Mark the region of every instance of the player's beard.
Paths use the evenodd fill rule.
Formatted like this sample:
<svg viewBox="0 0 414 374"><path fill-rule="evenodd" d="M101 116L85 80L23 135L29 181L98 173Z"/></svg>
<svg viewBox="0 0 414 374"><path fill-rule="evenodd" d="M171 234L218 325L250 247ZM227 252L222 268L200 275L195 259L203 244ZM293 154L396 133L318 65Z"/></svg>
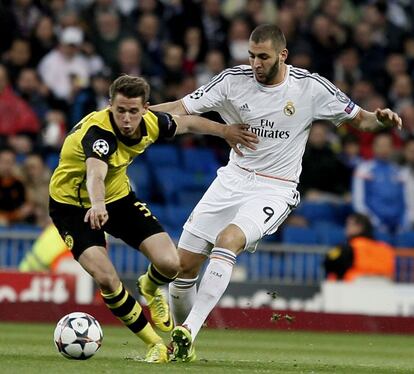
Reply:
<svg viewBox="0 0 414 374"><path fill-rule="evenodd" d="M278 57L274 64L269 70L265 77L263 84L268 85L276 84L275 83L275 79L278 74L280 69L279 62L279 57Z"/></svg>

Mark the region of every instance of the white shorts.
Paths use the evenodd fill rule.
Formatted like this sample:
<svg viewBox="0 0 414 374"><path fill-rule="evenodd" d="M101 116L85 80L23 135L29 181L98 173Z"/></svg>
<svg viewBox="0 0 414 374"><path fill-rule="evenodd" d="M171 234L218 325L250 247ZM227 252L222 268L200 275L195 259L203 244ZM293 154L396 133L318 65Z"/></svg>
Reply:
<svg viewBox="0 0 414 374"><path fill-rule="evenodd" d="M184 230L214 245L217 235L230 224L235 224L242 230L246 238L245 249L253 252L256 248L258 241L265 235L269 235L275 232L292 210L299 204L300 198L296 188L296 183L261 176L240 168L236 164L229 163L228 165L219 169L216 178L194 209L184 226ZM195 246L190 244L189 236L184 232L179 242L179 247L196 253ZM198 252L202 254L208 249L205 244Z"/></svg>

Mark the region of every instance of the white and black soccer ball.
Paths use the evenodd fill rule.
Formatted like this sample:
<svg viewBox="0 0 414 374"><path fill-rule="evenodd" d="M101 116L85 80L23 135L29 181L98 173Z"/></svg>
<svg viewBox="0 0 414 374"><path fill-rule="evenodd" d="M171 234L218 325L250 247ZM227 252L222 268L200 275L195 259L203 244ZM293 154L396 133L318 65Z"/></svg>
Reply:
<svg viewBox="0 0 414 374"><path fill-rule="evenodd" d="M102 343L103 337L103 332L99 323L93 316L83 312L74 312L62 317L57 324L54 333L54 343L60 353L65 357L71 359L84 360L93 356L99 349Z"/></svg>

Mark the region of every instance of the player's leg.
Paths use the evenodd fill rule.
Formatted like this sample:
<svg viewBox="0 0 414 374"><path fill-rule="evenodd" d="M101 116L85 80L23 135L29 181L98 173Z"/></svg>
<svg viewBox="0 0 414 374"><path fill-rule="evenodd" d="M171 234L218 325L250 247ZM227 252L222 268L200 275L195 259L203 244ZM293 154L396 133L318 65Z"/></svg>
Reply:
<svg viewBox="0 0 414 374"><path fill-rule="evenodd" d="M189 314L181 326L177 326L172 332L172 338L174 350L174 354L177 359L188 362L194 360L195 356L193 343L198 333L206 319L221 297L229 284L232 272L233 266L236 260L236 255L242 251L245 245L246 239L244 233L235 225L229 225L218 235L215 246L212 250L210 256L210 260L205 271L193 306Z"/></svg>
<svg viewBox="0 0 414 374"><path fill-rule="evenodd" d="M61 236L75 258L90 275L94 278L101 290L105 302L113 314L119 319L136 335L149 345L149 350L147 357L147 362L164 362L168 360L167 350L161 339L154 331L146 319L141 307L123 286L107 254L104 230L93 230L83 220L87 210L58 203L51 199L50 206L50 215ZM109 221L117 221L118 216L110 214Z"/></svg>
<svg viewBox="0 0 414 374"><path fill-rule="evenodd" d="M212 247L211 243L185 230L184 230L180 238L178 245L178 253L180 260L180 272L177 278L169 285L169 301L173 314L175 325L181 325L193 306L195 300L197 289L196 284L201 267L208 257Z"/></svg>
<svg viewBox="0 0 414 374"><path fill-rule="evenodd" d="M172 338L176 348L177 356L185 361L192 350L193 343L204 321L222 296L230 281L232 270L238 254L245 249L255 248L256 244L264 235L274 233L291 211L294 197L292 190L277 192L273 189L266 188L263 192L264 197L257 197L257 193L251 193L251 198L248 193L246 200L241 206L232 221L217 237L215 247L211 250L210 260L200 284L193 308L181 327L172 330Z"/></svg>
<svg viewBox="0 0 414 374"><path fill-rule="evenodd" d="M117 318L146 344L149 346L149 352L147 356L149 362L168 362L168 357L166 349L161 337L155 332L145 317L142 308L129 292L125 288L120 280L116 271L108 256L106 248L98 246L94 246L87 249L79 256L78 261L82 266L95 280L101 290L101 294L105 303L110 310ZM154 350L158 352L158 356L153 354Z"/></svg>
<svg viewBox="0 0 414 374"><path fill-rule="evenodd" d="M138 290L145 298L150 311L151 317L155 325L163 331L170 331L173 327L172 318L168 308L168 304L159 287L170 282L177 276L179 268L179 261L176 249L172 241L156 218L152 214L147 204L139 201L132 192L130 195L116 202L107 205L110 218L105 226L105 231L116 237L120 238L126 243L132 247L143 252L148 257L151 262L147 272L137 280Z"/></svg>
<svg viewBox="0 0 414 374"><path fill-rule="evenodd" d="M189 314L181 326L177 326L172 332L172 339L174 351L174 355L176 359L188 362L192 361L196 358L193 343L205 320L224 292L230 280L232 269L236 259L236 254L240 252L244 247L245 239L243 232L235 225L230 225L220 233L217 239L215 247L211 250L210 259L201 281L199 289L192 308Z"/></svg>
<svg viewBox="0 0 414 374"><path fill-rule="evenodd" d="M240 208L232 221L217 237L215 245L211 252L210 260L200 284L196 301L189 315L184 323L191 331L193 342L204 321L221 297L229 284L233 268L236 261L236 256L245 249L255 248L259 240L265 235L275 232L280 224L284 221L292 209L291 200L293 195L291 190L277 192L273 189L264 188L263 193L264 197L253 193Z"/></svg>
<svg viewBox="0 0 414 374"><path fill-rule="evenodd" d="M164 285L169 284L177 277L179 270L179 260L176 247L167 233L163 232L151 236L143 241L140 246L141 251L151 262L146 273L139 277L137 282L138 290L146 299L154 324L163 331L170 331L173 327L173 319L166 299L159 288Z"/></svg>

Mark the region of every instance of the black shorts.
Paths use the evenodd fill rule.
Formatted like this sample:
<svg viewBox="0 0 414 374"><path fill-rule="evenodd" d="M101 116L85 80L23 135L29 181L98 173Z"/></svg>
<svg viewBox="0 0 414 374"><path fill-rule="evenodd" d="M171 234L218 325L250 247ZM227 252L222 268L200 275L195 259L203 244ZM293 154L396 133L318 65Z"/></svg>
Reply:
<svg viewBox="0 0 414 374"><path fill-rule="evenodd" d="M114 237L122 239L125 243L138 250L140 245L146 238L158 233L165 231L159 222L152 214L146 204L138 200L132 191L128 196L106 205L109 218L102 230L92 230L89 222L84 222L84 218L88 209L82 208L67 204L60 203L50 198L49 211L51 217L61 236L67 245L71 250L75 259L78 259L81 253L86 249L92 246L106 246L105 231Z"/></svg>

